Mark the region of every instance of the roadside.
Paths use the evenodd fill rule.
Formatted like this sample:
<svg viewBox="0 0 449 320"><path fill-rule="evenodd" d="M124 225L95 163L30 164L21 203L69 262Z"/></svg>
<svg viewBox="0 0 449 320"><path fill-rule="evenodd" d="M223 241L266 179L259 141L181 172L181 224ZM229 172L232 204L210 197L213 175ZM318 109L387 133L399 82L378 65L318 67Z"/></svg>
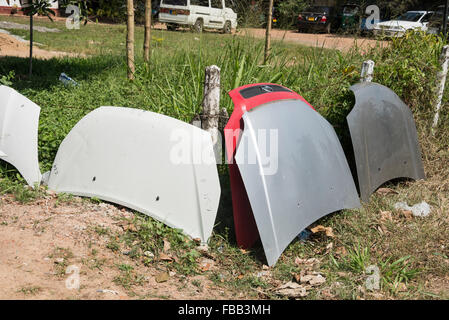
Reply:
<svg viewBox="0 0 449 320"><path fill-rule="evenodd" d="M200 275L188 277L172 272L164 279L159 279L162 271L154 267L145 266L133 260L125 250L113 250L109 235L122 233L130 226L125 222L134 216L129 210L105 203L96 203L68 196L58 196L49 193L37 200L28 204L21 204L8 195L1 196L0 207L0 247L2 248L0 256L0 299L121 299L226 299L241 298L214 286L205 276ZM76 282L69 282L77 267L80 277L79 290L69 288ZM67 280L70 287L66 287Z"/></svg>
<svg viewBox="0 0 449 320"><path fill-rule="evenodd" d="M355 46L362 49L368 49L378 46L383 47L388 45L388 41L382 41L366 38L355 38L352 36L342 36L334 34L322 34L302 33L292 30L285 30L273 29L271 34L272 40L280 40L293 43L301 44L306 46L340 50L344 52L348 51ZM265 29L255 28L247 28L241 30L238 34L243 36L247 36L249 35L258 38L265 38Z"/></svg>
<svg viewBox="0 0 449 320"><path fill-rule="evenodd" d="M4 33L0 33L0 56L11 56L25 58L29 57L29 41L22 41L12 35ZM41 49L37 46L33 46L33 58L43 59L60 58L68 56L74 57L79 55L71 53L56 51L49 51Z"/></svg>

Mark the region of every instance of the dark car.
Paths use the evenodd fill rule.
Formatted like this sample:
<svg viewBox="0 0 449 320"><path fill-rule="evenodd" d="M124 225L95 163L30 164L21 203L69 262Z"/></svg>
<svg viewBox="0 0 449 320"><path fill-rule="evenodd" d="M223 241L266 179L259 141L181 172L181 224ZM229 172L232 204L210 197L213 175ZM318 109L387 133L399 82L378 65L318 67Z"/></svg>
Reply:
<svg viewBox="0 0 449 320"><path fill-rule="evenodd" d="M272 27L274 28L278 26L279 22L278 15L279 15L278 10L276 6L273 7L272 16ZM261 23L260 23L263 28L266 28L267 24L267 16L264 14L260 16Z"/></svg>
<svg viewBox="0 0 449 320"><path fill-rule="evenodd" d="M313 6L302 12L298 16L298 32L315 31L320 31L330 33L334 28L337 24L336 8L331 6Z"/></svg>

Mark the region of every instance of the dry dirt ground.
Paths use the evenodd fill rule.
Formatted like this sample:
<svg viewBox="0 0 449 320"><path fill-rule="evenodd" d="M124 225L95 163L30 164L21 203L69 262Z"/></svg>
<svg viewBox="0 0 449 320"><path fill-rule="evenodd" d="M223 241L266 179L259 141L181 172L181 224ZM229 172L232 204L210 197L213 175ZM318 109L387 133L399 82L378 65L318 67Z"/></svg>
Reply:
<svg viewBox="0 0 449 320"><path fill-rule="evenodd" d="M137 264L122 251L114 252L107 248L107 237L98 232L98 228L111 230L113 232L123 232L123 219L132 217L132 213L125 209L104 203L97 204L77 198L69 202L60 203L55 195L49 194L33 203L25 205L16 202L12 196L7 195L1 196L0 207L0 289L0 299L153 299L236 299L215 286L204 276L183 277L172 273L167 282L157 283L155 278L163 271ZM131 266L134 273L139 275L141 284L132 290L128 290L113 280L120 275L119 265ZM71 289L76 285L75 270L79 269L79 289ZM201 282L202 288L191 284Z"/></svg>
<svg viewBox="0 0 449 320"><path fill-rule="evenodd" d="M13 56L20 57L24 58L29 57L29 46L27 42L22 42L15 38L10 35L0 33L0 56ZM76 55L74 54L64 52L52 51L43 50L34 45L33 50L33 57L41 59L50 59L55 57L74 56Z"/></svg>
<svg viewBox="0 0 449 320"><path fill-rule="evenodd" d="M352 47L356 46L362 49L367 49L377 46L375 45L387 46L389 42L387 41L381 41L368 38L355 38L352 36L347 36L332 34L304 33L300 33L294 30L287 30L272 29L271 36L272 40L280 40L292 43L302 44L306 46L340 50L344 52L349 51ZM265 29L259 28L245 28L238 31L237 34L243 36L250 36L258 38L265 38ZM164 24L158 23L154 27L155 29L166 30L166 26Z"/></svg>
<svg viewBox="0 0 449 320"><path fill-rule="evenodd" d="M313 47L322 47L330 49L336 49L342 51L348 51L355 45L363 49L374 47L378 44L381 46L385 46L389 43L386 41L380 41L367 38L360 38L356 39L351 36L343 36L331 34L321 34L301 33L291 30L287 31L274 29L271 35L273 40L282 40L287 42L291 42ZM265 30L263 29L249 28L241 30L239 34L246 35L250 35L259 38L265 38Z"/></svg>

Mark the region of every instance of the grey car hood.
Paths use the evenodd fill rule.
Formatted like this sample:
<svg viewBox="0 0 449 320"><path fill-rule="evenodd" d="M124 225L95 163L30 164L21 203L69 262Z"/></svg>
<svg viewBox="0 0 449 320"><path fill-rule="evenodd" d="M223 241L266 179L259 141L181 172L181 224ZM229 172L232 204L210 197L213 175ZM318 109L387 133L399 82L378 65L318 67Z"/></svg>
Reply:
<svg viewBox="0 0 449 320"><path fill-rule="evenodd" d="M353 145L361 197L362 201L368 201L371 194L384 183L395 178L402 178L425 179L425 177L415 123L410 109L391 89L376 83L360 83L349 88L355 93L356 105L347 118Z"/></svg>
<svg viewBox="0 0 449 320"><path fill-rule="evenodd" d="M244 131L237 150L236 159L251 205L269 266L274 265L284 250L301 231L325 215L342 209L360 207L357 190L341 145L333 128L322 116L301 100L285 100L271 103L253 109L244 114ZM266 139L262 138L264 130Z"/></svg>

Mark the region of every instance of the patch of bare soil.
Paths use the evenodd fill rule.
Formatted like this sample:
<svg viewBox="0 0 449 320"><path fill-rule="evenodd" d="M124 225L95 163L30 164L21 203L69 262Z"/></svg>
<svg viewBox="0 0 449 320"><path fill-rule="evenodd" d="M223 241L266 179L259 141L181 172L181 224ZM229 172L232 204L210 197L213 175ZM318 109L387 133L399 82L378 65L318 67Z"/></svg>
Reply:
<svg viewBox="0 0 449 320"><path fill-rule="evenodd" d="M121 225L124 218L131 218L132 212L106 203L96 204L77 198L68 203L59 203L56 196L49 195L28 205L18 204L11 195L1 196L0 209L0 299L120 299L124 300L141 298L152 299L233 299L220 288L216 288L205 276L186 277L172 273L166 282L158 283L155 278L163 271L141 265L122 252L115 252L107 248L108 237L98 232L98 228L108 229L112 232L123 232ZM139 275L140 282L130 290L113 280L123 275L119 265L131 266L134 273ZM79 289L76 289L76 275L79 270ZM201 283L201 288L192 284Z"/></svg>
<svg viewBox="0 0 449 320"><path fill-rule="evenodd" d="M20 57L24 58L29 57L29 44L26 42L22 42L15 38L11 36L6 34L0 33L0 56L11 56ZM67 56L73 57L78 55L64 52L52 51L43 50L35 46L33 48L33 57L40 59L50 59L55 57L59 58Z"/></svg>
<svg viewBox="0 0 449 320"><path fill-rule="evenodd" d="M379 44L381 46L387 46L389 41L382 41L365 38L355 38L351 36L341 36L333 34L320 34L300 33L296 31L289 30L289 31L273 29L271 34L272 40L280 40L297 43L308 46L315 47L333 49L339 50L345 52L349 51L352 47L356 46L362 49L368 49L374 47ZM238 33L241 35L249 35L258 38L265 38L265 29L255 28L246 28L248 29L243 29Z"/></svg>

